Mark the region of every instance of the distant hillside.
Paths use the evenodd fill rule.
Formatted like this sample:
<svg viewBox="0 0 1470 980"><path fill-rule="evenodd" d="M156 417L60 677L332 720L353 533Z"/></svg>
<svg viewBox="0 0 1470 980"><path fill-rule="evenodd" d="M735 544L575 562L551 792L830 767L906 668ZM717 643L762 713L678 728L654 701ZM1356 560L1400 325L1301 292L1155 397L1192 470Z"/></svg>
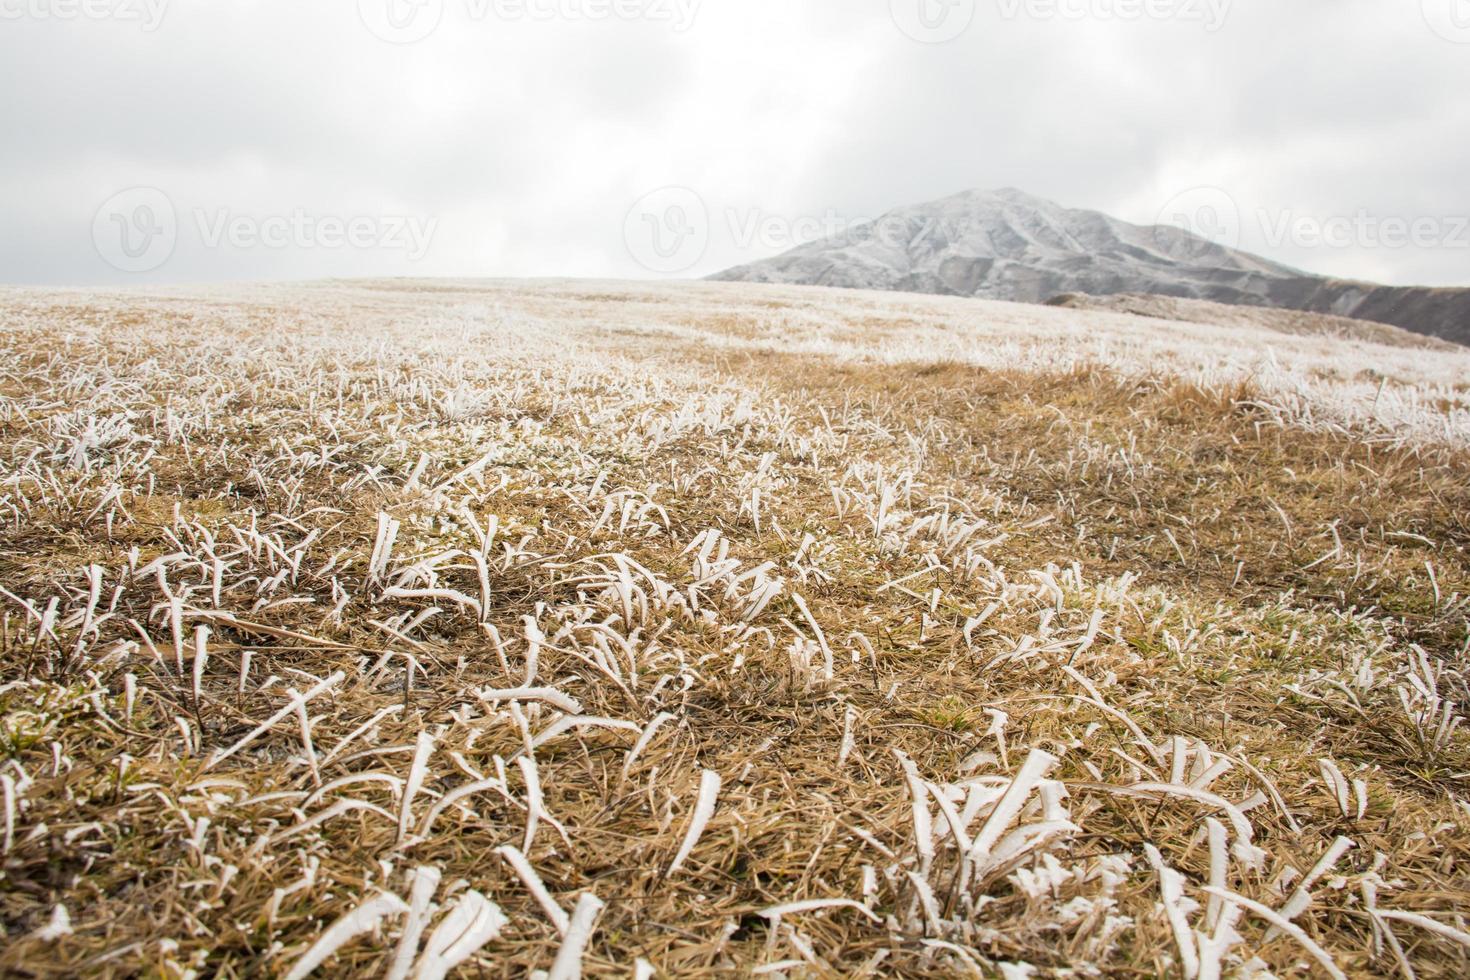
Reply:
<svg viewBox="0 0 1470 980"><path fill-rule="evenodd" d="M1246 326L1305 336L1324 336L1403 347L1433 350L1457 351L1462 349L1459 345L1433 337L1413 333L1396 326L1364 320L1296 310L1249 306L1236 306L1204 300L1136 293L1102 296L1068 293L1049 299L1045 305L1074 309L1114 312L1168 320L1228 326Z"/></svg>
<svg viewBox="0 0 1470 980"><path fill-rule="evenodd" d="M1136 226L1094 211L1066 208L1014 189L973 191L892 211L877 220L804 245L773 258L729 269L710 278L717 280L820 285L943 294L1038 303L1065 292L1099 296L1139 293L1207 300L1228 304L1293 309L1391 324L1413 332L1470 345L1470 290L1382 286L1315 276L1239 250L1230 249L1172 226Z"/></svg>

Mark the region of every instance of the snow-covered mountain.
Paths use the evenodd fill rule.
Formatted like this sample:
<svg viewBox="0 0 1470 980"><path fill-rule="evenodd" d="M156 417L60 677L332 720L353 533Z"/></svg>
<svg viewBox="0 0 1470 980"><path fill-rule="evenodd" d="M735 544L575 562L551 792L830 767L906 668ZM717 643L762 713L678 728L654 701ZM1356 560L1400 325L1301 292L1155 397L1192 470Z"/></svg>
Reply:
<svg viewBox="0 0 1470 980"><path fill-rule="evenodd" d="M820 285L969 296L1040 303L1066 292L1099 295L1149 293L1235 304L1296 309L1389 323L1415 332L1470 343L1470 290L1389 287L1320 277L1215 243L1173 226L1136 226L1094 211L1066 207L1010 188L997 191L968 191L936 201L897 209L873 221L798 247L779 256L726 270L710 278L718 280Z"/></svg>

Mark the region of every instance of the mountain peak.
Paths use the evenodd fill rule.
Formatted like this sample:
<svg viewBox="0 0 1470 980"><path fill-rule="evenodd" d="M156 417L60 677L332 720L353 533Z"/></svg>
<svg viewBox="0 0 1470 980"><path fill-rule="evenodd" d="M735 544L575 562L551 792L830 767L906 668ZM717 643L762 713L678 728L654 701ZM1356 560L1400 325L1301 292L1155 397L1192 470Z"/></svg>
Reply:
<svg viewBox="0 0 1470 980"><path fill-rule="evenodd" d="M979 191L978 193L986 194L990 196L1014 202L1035 205L1057 206L1051 201L1037 196L1013 186L1007 186L989 191Z"/></svg>
<svg viewBox="0 0 1470 980"><path fill-rule="evenodd" d="M1042 302L1061 292L1101 293L1147 291L1162 284L1171 295L1193 295L1192 286L1217 279L1219 272L1295 275L1294 271L1175 230L1138 228L1093 211L1066 208L1013 187L994 190L972 189L930 202L894 209L880 221L798 247L784 255L723 272L714 278L852 286Z"/></svg>
<svg viewBox="0 0 1470 980"><path fill-rule="evenodd" d="M1142 293L1251 306L1283 307L1384 322L1461 342L1470 341L1470 290L1408 290L1326 279L1203 238L1171 226L1136 226L1095 211L1069 208L1009 186L993 190L970 189L933 201L897 208L876 221L800 246L781 255L717 273L712 279L892 290L1039 303L1068 292L1097 296Z"/></svg>

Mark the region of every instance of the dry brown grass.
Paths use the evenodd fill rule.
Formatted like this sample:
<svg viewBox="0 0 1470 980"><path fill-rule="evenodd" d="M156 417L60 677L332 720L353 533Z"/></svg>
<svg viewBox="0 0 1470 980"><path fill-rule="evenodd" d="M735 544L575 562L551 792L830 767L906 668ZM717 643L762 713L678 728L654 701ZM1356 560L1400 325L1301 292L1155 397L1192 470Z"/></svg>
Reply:
<svg viewBox="0 0 1470 980"><path fill-rule="evenodd" d="M905 975L1088 968L1111 974L1180 975L1182 958L1146 848L1155 846L1223 943L1228 970L1308 973L1308 951L1232 901L1207 908L1212 852L1230 892L1276 910L1339 835L1356 845L1324 873L1295 922L1349 975L1381 974L1410 962L1421 976L1464 976L1470 964L1457 940L1381 913L1405 910L1461 931L1470 845L1470 739L1423 714L1464 710L1470 467L1463 448L1315 423L1249 382L1189 383L1162 371L982 369L916 347L896 363L770 347L761 311L802 312L799 292L722 291L544 290L441 284L429 289L376 286L216 301L39 299L7 307L0 378L0 772L10 801L0 893L1 970L18 976L286 974L328 926L382 889L408 901L414 869L437 869L441 907L480 892L510 919L460 967L467 976L551 969L560 932L496 849L525 844L533 759L546 810L526 855L565 913L590 893L606 903L580 962L588 975L627 975L642 958L663 975ZM958 854L937 797L972 806L967 835L987 823L998 792L1051 755L1057 763L1002 831L1064 815L1006 857ZM326 960L332 975L382 975L405 928L394 913ZM536 648L535 684L571 696L596 724L525 745L565 716L538 694L500 700L482 693L523 686ZM682 869L671 875L706 770L722 779L713 814ZM1137 787L1190 781L1221 759L1208 791L1251 806L1240 825L1217 804ZM292 713L226 760L209 762L320 681L341 673L331 689ZM766 916L776 905L833 898L860 904ZM485 778L488 782L425 822L439 799ZM425 778L399 819L420 744ZM871 330L874 310L854 299L852 330ZM630 764L633 743L664 713L670 716ZM1323 759L1344 774L1347 807L1340 806ZM381 548L382 519L402 522L392 549ZM208 656L194 682L199 627ZM46 932L60 907L70 928Z"/></svg>

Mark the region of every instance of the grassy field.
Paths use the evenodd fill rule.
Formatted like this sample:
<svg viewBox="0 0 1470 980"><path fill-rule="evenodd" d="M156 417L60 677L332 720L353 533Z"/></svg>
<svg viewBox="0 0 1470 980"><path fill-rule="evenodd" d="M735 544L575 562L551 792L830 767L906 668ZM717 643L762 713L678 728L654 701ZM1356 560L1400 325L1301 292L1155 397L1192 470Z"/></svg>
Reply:
<svg viewBox="0 0 1470 980"><path fill-rule="evenodd" d="M134 295L0 290L0 847L0 971L7 975L286 976L642 976L1415 975L1470 975L1470 689L1470 354L1078 311L922 297L720 284L387 282L217 289Z"/></svg>

